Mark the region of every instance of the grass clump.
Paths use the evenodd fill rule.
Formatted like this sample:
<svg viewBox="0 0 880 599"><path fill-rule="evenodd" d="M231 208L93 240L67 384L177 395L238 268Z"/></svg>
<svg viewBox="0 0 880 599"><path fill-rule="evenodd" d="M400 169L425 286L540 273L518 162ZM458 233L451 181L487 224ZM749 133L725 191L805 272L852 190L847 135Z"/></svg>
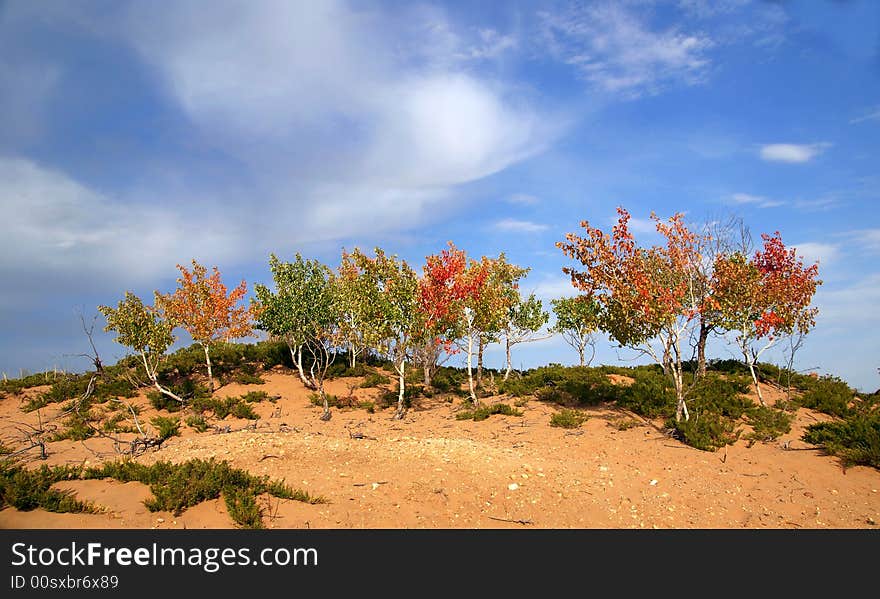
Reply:
<svg viewBox="0 0 880 599"><path fill-rule="evenodd" d="M747 422L752 426L753 431L745 436L745 438L754 441L770 442L782 435L790 432L793 416L786 411L766 406L753 406L747 412Z"/></svg>
<svg viewBox="0 0 880 599"><path fill-rule="evenodd" d="M456 420L465 420L482 421L487 419L491 416L497 414L509 416L522 416L522 412L504 403L499 403L495 404L481 406L471 410L460 411L456 415Z"/></svg>
<svg viewBox="0 0 880 599"><path fill-rule="evenodd" d="M373 388L378 387L381 385L390 383L389 377L377 372L369 372L365 377L363 381L360 386L362 388Z"/></svg>
<svg viewBox="0 0 880 599"><path fill-rule="evenodd" d="M588 416L577 410L571 409L564 409L552 415L550 421L551 426L569 429L577 428L587 420Z"/></svg>
<svg viewBox="0 0 880 599"><path fill-rule="evenodd" d="M810 388L806 390L800 398L799 403L804 407L838 417L845 417L850 411L849 403L854 399L854 393L844 381L835 376L824 376L817 379L811 379Z"/></svg>
<svg viewBox="0 0 880 599"><path fill-rule="evenodd" d="M71 478L76 478L76 468L64 466L49 467L44 465L38 469L30 470L21 465L7 462L0 462L0 509L10 506L21 511L28 511L38 508L57 513L95 513L99 510L90 503L77 500L71 491L62 491L50 488L54 483Z"/></svg>
<svg viewBox="0 0 880 599"><path fill-rule="evenodd" d="M79 477L90 479L111 478L124 482L136 481L149 485L154 496L144 503L150 511L169 511L178 516L186 509L205 501L223 497L230 515L239 526L246 528L263 528L262 513L255 496L265 493L284 499L291 499L313 504L326 502L323 498L312 496L306 492L289 487L282 481L271 481L266 477L256 477L243 470L233 468L226 462L194 459L178 464L159 462L149 466L130 461L115 462L82 471Z"/></svg>
<svg viewBox="0 0 880 599"><path fill-rule="evenodd" d="M162 440L166 440L174 436L180 436L180 419L157 416L150 421L153 426L157 429L159 438Z"/></svg>
<svg viewBox="0 0 880 599"><path fill-rule="evenodd" d="M807 429L802 439L811 444L823 446L827 453L840 457L845 466L856 465L864 465L880 469L880 414L855 414L842 421L812 424Z"/></svg>
<svg viewBox="0 0 880 599"><path fill-rule="evenodd" d="M692 412L689 420L674 421L671 417L667 422L667 426L673 430L674 436L689 446L705 451L714 451L724 446L735 442L739 436L735 421L715 411Z"/></svg>
<svg viewBox="0 0 880 599"><path fill-rule="evenodd" d="M186 425L200 433L206 432L209 428L206 419L201 415L189 415L185 421Z"/></svg>

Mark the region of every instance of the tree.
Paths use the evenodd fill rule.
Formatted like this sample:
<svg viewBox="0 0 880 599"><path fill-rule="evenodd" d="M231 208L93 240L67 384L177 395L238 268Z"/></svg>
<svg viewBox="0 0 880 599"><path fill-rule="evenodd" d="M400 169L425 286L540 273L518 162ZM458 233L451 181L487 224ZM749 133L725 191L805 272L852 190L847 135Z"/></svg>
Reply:
<svg viewBox="0 0 880 599"><path fill-rule="evenodd" d="M550 330L555 333L560 333L566 342L578 352L580 366L590 365L595 355L595 333L599 328L601 306L596 301L584 296L551 300L552 309L556 317L556 322ZM589 345L592 349L590 359L585 361L585 349Z"/></svg>
<svg viewBox="0 0 880 599"><path fill-rule="evenodd" d="M538 332L549 322L549 314L543 310L542 301L531 294L524 301L518 290L515 290L515 299L508 308L507 317L501 329L505 339L506 359L506 367L504 381L508 380L512 370L511 349L514 345L546 339L548 336L539 336Z"/></svg>
<svg viewBox="0 0 880 599"><path fill-rule="evenodd" d="M485 348L489 343L498 341L508 322L510 311L520 298L518 290L519 281L531 270L508 263L504 252L495 259L482 257L481 263L487 274L482 284L482 289L479 295L475 297L470 307L473 311L473 327L478 331L477 340L477 360L476 387L482 386L483 357Z"/></svg>
<svg viewBox="0 0 880 599"><path fill-rule="evenodd" d="M423 325L419 327L414 350L416 358L422 364L425 386L430 385L434 374L439 366L441 357L444 353L448 356L456 352L454 341L461 336L461 331L464 303L473 292L463 275L467 267L467 260L465 252L456 248L450 241L448 247L436 255L427 256L418 290L419 314Z"/></svg>
<svg viewBox="0 0 880 599"><path fill-rule="evenodd" d="M585 221L581 223L587 234L583 237L569 233L557 246L568 256L577 260L584 266L583 272L567 267L563 269L571 278L574 286L599 302L603 317L599 326L622 346L640 350L665 367L673 380L677 397L676 420L689 419L685 396L682 351L682 342L688 339L699 316L703 299L699 291L700 238L685 226L682 214L675 214L664 224L652 213L658 232L666 238L666 244L645 249L638 247L628 227L629 213L622 208L618 208L619 219L610 236ZM653 345L659 341L661 352Z"/></svg>
<svg viewBox="0 0 880 599"><path fill-rule="evenodd" d="M713 280L713 306L720 314L720 323L726 330L738 333L736 341L749 367L760 403L764 403L754 366L762 354L773 346L782 335L797 333L805 335L814 325L818 309L809 307L818 286L822 283L818 278L818 263L807 267L796 254L796 249L787 249L777 231L773 236L762 235L763 246L750 261L741 252L719 257L716 261Z"/></svg>
<svg viewBox="0 0 880 599"><path fill-rule="evenodd" d="M367 256L358 249L349 254L343 254L343 261L349 260L354 263L363 277L364 341L390 360L398 376L398 403L394 419L402 419L405 414L405 369L408 356L418 335L419 316L418 311L418 282L417 275L406 262L394 256L388 256L380 248L376 248L374 257Z"/></svg>
<svg viewBox="0 0 880 599"><path fill-rule="evenodd" d="M703 301L699 316L699 324L696 342L696 377L705 376L707 366L706 349L709 336L720 329L720 315L712 302L714 269L716 261L721 257L737 252L747 255L752 251L752 239L750 231L741 218L736 215L709 219L704 228L704 234L698 238L700 258L699 275L694 282L699 294L703 296Z"/></svg>
<svg viewBox="0 0 880 599"><path fill-rule="evenodd" d="M215 388L210 357L210 347L213 343L245 337L252 334L252 313L249 308L236 305L248 293L245 281L229 293L222 282L219 270L214 265L212 274L208 277L206 267L192 259L192 271L178 264L181 275L177 280L179 286L172 294L164 295L156 294L156 304L171 324L182 328L204 349L210 388L213 393Z"/></svg>
<svg viewBox="0 0 880 599"><path fill-rule="evenodd" d="M262 285L255 285L256 300L252 302L258 313L257 328L285 341L302 382L309 389L317 391L321 397L324 409L321 420L329 420L331 416L324 386L326 373L336 356L334 349L339 340L340 309L338 280L328 268L316 260L305 260L298 252L293 262L283 262L271 253L269 261L275 287L275 292ZM304 351L311 356L306 373L303 358Z"/></svg>
<svg viewBox="0 0 880 599"><path fill-rule="evenodd" d="M340 319L339 324L339 335L341 343L347 348L349 355L349 367L354 368L357 362L357 357L367 349L365 342L365 329L367 321L363 307L365 297L364 280L358 267L352 260L347 260L344 252L338 271L337 280L337 293Z"/></svg>
<svg viewBox="0 0 880 599"><path fill-rule="evenodd" d="M116 342L135 351L140 358L148 378L159 392L179 402L184 403L183 399L159 383L158 370L167 350L174 342L173 329L172 324L161 318L156 307L144 305L141 299L130 292L126 292L124 299L119 302L116 308L104 305L98 307L99 312L105 316L107 323L104 331L117 333Z"/></svg>
<svg viewBox="0 0 880 599"><path fill-rule="evenodd" d="M480 316L486 312L484 306L484 296L488 289L488 280L492 266L491 261L484 256L479 262L472 259L468 261L468 266L458 275L461 287L469 291L460 306L459 321L461 325L459 343L459 347L466 352L466 363L470 400L475 406L480 404L476 395L473 368L474 345L481 345L485 332L485 325Z"/></svg>

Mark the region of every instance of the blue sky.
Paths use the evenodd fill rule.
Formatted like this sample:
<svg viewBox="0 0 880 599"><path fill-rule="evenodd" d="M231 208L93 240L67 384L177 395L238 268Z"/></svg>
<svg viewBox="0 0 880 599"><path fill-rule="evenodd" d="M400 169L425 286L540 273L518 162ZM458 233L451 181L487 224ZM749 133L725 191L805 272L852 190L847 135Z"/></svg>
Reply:
<svg viewBox="0 0 880 599"><path fill-rule="evenodd" d="M880 387L880 216L880 2L706 0L593 2L327 2L176 2L173 8L146 2L0 3L0 205L4 224L0 244L0 370L11 375L56 366L77 369L87 365L74 355L87 350L76 313L116 301L127 288L144 296L174 288L175 264L194 258L220 267L228 281L268 282L267 253L291 256L296 250L335 265L341 248L381 246L418 264L451 240L475 256L505 251L514 262L533 269L523 287L547 299L572 292L560 269L568 263L553 244L584 220L610 227L618 204L632 211L638 238L653 243L647 216L684 212L694 224L738 214L755 234L778 231L810 261L820 260L819 320L798 356L797 367L835 373L865 391ZM558 338L515 348L516 366L573 362L577 355ZM631 361L632 355L600 339L598 362ZM98 345L106 360L121 356L123 350L102 333ZM733 347L717 339L712 356L733 357ZM486 360L500 366L502 353L494 348Z"/></svg>

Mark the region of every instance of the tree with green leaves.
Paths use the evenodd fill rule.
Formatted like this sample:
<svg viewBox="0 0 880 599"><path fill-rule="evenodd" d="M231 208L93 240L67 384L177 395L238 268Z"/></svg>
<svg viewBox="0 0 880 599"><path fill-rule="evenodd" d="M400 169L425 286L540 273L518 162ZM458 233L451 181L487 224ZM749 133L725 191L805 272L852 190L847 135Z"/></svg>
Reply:
<svg viewBox="0 0 880 599"><path fill-rule="evenodd" d="M302 382L307 388L317 391L321 396L324 407L323 420L331 418L324 386L326 373L336 354L333 350L339 339L340 306L337 279L327 267L316 260L305 260L298 252L293 262L283 262L271 253L269 262L275 286L274 292L264 285L255 285L256 299L252 302L258 315L257 328L285 341ZM308 373L304 365L304 351L311 359L308 363Z"/></svg>
<svg viewBox="0 0 880 599"><path fill-rule="evenodd" d="M551 300L552 309L556 318L556 323L550 328L551 332L561 334L564 340L578 352L580 366L589 366L595 356L595 334L599 328L601 305L585 296L568 297ZM591 349L590 359L585 361L585 350L588 345Z"/></svg>
<svg viewBox="0 0 880 599"><path fill-rule="evenodd" d="M477 340L477 357L476 386L480 387L482 383L483 357L486 346L490 343L499 341L502 334L509 321L510 311L520 298L518 289L520 279L527 275L530 269L517 266L508 262L503 252L495 259L483 257L481 263L487 274L480 293L472 303L472 326L478 331Z"/></svg>
<svg viewBox="0 0 880 599"><path fill-rule="evenodd" d="M349 367L354 368L357 363L357 358L368 349L365 341L366 329L369 324L369 319L364 308L364 302L367 293L364 277L354 261L343 259L338 269L336 280L339 311L339 331L340 343L347 349L349 356Z"/></svg>
<svg viewBox="0 0 880 599"><path fill-rule="evenodd" d="M506 370L503 379L507 381L512 370L511 349L514 345L536 341L547 338L547 336L540 336L539 331L549 322L549 314L543 310L542 301L531 294L524 300L517 289L515 291L515 299L508 308L507 317L504 322L502 329L505 341L506 357Z"/></svg>
<svg viewBox="0 0 880 599"><path fill-rule="evenodd" d="M158 370L167 350L174 343L173 326L161 317L157 309L153 306L145 305L139 297L130 292L126 292L124 299L119 302L116 308L104 305L98 307L99 312L106 318L107 324L104 331L117 333L116 342L133 350L140 358L148 378L159 392L183 404L184 400L169 389L160 384L158 377Z"/></svg>
<svg viewBox="0 0 880 599"><path fill-rule="evenodd" d="M406 261L387 255L380 248L376 248L372 257L356 249L350 253L343 253L342 263L351 262L356 266L363 278L364 342L391 361L398 376L398 403L394 419L402 419L405 414L405 369L409 355L418 336L418 327L420 323L418 292L418 277Z"/></svg>

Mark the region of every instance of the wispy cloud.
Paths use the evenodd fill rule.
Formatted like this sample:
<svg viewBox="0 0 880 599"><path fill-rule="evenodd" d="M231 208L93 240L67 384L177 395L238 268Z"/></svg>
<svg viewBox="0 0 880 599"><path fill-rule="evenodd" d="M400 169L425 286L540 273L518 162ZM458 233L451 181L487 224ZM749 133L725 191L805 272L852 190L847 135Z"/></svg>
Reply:
<svg viewBox="0 0 880 599"><path fill-rule="evenodd" d="M540 232L548 229L547 225L525 220L519 220L511 218L505 218L495 222L492 226L495 229L501 231L513 232L532 233Z"/></svg>
<svg viewBox="0 0 880 599"><path fill-rule="evenodd" d="M466 49L463 53L459 54L462 58L475 60L490 59L496 59L506 52L517 48L519 43L517 37L512 34L501 34L497 30L488 28L478 30L478 41Z"/></svg>
<svg viewBox="0 0 880 599"><path fill-rule="evenodd" d="M618 3L602 3L575 7L559 12L542 11L538 13L541 23L544 42L550 53L575 68L583 79L598 89L632 98L647 94L655 94L671 84L694 84L703 80L705 72L710 63L705 51L714 44L704 33L687 33L676 28L652 29L642 16Z"/></svg>
<svg viewBox="0 0 880 599"><path fill-rule="evenodd" d="M853 239L865 249L874 252L880 252L880 228L875 228L871 229L866 229L851 231L845 234L848 239Z"/></svg>
<svg viewBox="0 0 880 599"><path fill-rule="evenodd" d="M804 242L791 244L796 249L796 253L803 258L805 263L810 264L818 262L823 266L833 262L839 256L839 248L837 245L820 242Z"/></svg>
<svg viewBox="0 0 880 599"><path fill-rule="evenodd" d="M536 196L530 194L520 193L509 196L506 200L508 203L516 205L525 205L529 206L536 205L540 203L540 199Z"/></svg>
<svg viewBox="0 0 880 599"><path fill-rule="evenodd" d="M756 205L761 208L768 208L777 207L785 205L784 201L771 199L764 196L755 195L744 193L735 193L728 197L730 203L741 205Z"/></svg>
<svg viewBox="0 0 880 599"><path fill-rule="evenodd" d="M859 117L849 120L850 124L856 124L861 123L867 121L880 121L880 107L876 107L869 112Z"/></svg>
<svg viewBox="0 0 880 599"><path fill-rule="evenodd" d="M790 163L804 163L808 162L829 148L832 144L824 142L809 144L800 144L782 143L768 144L761 146L759 153L761 158L766 161Z"/></svg>

